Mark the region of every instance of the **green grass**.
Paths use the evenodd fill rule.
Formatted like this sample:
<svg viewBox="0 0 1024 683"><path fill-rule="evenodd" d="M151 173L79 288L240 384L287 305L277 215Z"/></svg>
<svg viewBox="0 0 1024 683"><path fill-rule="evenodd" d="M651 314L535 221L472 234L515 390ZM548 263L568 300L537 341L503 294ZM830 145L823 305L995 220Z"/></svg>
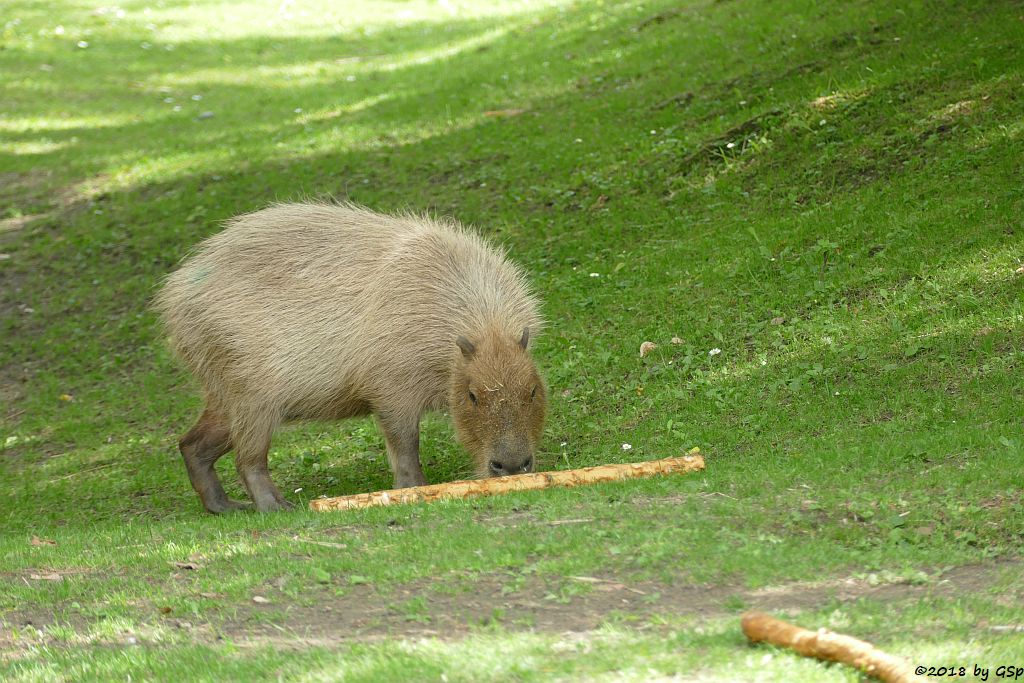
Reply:
<svg viewBox="0 0 1024 683"><path fill-rule="evenodd" d="M925 582L896 603L865 589L859 600L806 600L794 605L795 622L851 632L927 666L1024 664L1024 636L1004 627L1023 624L1021 564L1024 530L1024 371L1024 184L1024 23L1019 2L621 2L125 2L115 7L13 0L0 18L0 576L0 677L17 681L144 679L184 680L625 680L700 676L708 680L858 680L854 672L743 644L736 618L760 588L858 576L862 583ZM413 209L455 215L504 245L532 276L550 325L535 347L553 397L542 458L553 469L663 457L699 446L708 458L704 474L427 506L328 514L205 516L188 482L174 445L201 408L196 387L171 358L148 303L164 274L223 219L279 199L344 198L381 210ZM290 427L276 437L270 461L277 484L296 502L390 486L382 438L369 420ZM424 426L423 461L432 482L462 476L469 465L442 416ZM645 597L618 609L574 575L646 586ZM1008 568L1002 578L943 592L942 573L964 565ZM320 620L314 639L301 629L324 605L342 613L380 608L362 630ZM717 601L703 616L668 596L696 587ZM577 605L589 615L589 627L575 640L560 635ZM497 603L467 616L457 610L482 596ZM238 497L230 457L218 465ZM523 594L542 607L504 605ZM641 360L643 340L659 346Z"/></svg>

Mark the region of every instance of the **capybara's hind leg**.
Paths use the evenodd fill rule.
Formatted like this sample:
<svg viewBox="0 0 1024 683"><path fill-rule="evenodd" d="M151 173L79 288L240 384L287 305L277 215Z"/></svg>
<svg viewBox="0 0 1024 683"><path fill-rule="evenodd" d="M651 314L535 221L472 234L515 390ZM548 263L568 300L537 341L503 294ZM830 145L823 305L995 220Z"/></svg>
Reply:
<svg viewBox="0 0 1024 683"><path fill-rule="evenodd" d="M179 449L184 459L187 471L193 487L199 495L205 510L215 514L233 510L250 508L248 504L235 501L228 498L214 470L214 463L232 448L232 442L227 424L219 413L208 407L195 425L179 442Z"/></svg>
<svg viewBox="0 0 1024 683"><path fill-rule="evenodd" d="M268 512L295 508L293 504L286 500L270 478L267 458L275 422L268 420L257 420L245 423L244 429L238 429L232 433L232 439L235 445L235 464L239 475L258 511Z"/></svg>

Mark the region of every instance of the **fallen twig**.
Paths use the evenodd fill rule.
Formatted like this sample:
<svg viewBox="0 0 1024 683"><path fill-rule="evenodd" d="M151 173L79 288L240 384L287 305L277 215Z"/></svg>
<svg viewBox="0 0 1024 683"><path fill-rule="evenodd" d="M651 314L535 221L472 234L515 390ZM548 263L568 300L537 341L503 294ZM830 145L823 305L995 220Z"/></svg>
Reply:
<svg viewBox="0 0 1024 683"><path fill-rule="evenodd" d="M565 519L553 520L545 523L549 526L556 526L572 524L588 523L594 521L594 518L579 518L575 519Z"/></svg>
<svg viewBox="0 0 1024 683"><path fill-rule="evenodd" d="M694 93L690 92L684 92L668 98L659 102L651 108L655 110L660 110L674 104L680 107L688 105L695 97Z"/></svg>
<svg viewBox="0 0 1024 683"><path fill-rule="evenodd" d="M613 589L624 590L640 595L646 595L645 591L630 587L620 582L588 576L568 576L569 579L585 583L594 584L600 584Z"/></svg>
<svg viewBox="0 0 1024 683"><path fill-rule="evenodd" d="M118 463L113 461L112 462L102 463L92 467L72 472L55 478L54 481L59 481L71 478L77 476L94 472L116 465Z"/></svg>
<svg viewBox="0 0 1024 683"><path fill-rule="evenodd" d="M704 460L697 449L693 449L687 456L637 463L604 465L580 469L534 473L484 479L455 481L448 483L310 500L309 509L316 511L338 510L414 502L430 502L439 500L493 495L554 487L567 487L673 473L685 473L704 469Z"/></svg>
<svg viewBox="0 0 1024 683"><path fill-rule="evenodd" d="M348 544L314 540L300 537L294 535L291 539L296 541L313 544L325 547L337 549L346 549Z"/></svg>
<svg viewBox="0 0 1024 683"><path fill-rule="evenodd" d="M846 664L887 683L912 683L927 682L926 678L915 673L907 661L877 649L871 644L846 635L838 634L822 628L816 631L807 630L759 612L752 612L742 615L741 626L744 633L752 642L764 642L794 650L801 655Z"/></svg>

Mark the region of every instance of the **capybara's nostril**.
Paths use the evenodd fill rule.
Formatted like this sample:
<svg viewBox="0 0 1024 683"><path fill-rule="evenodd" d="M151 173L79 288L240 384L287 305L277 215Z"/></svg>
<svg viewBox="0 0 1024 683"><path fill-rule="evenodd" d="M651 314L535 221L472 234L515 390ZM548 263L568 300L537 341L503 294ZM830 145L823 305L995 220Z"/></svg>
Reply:
<svg viewBox="0 0 1024 683"><path fill-rule="evenodd" d="M491 460L489 464L490 470L493 475L500 476L506 474L504 469L502 463L496 460Z"/></svg>
<svg viewBox="0 0 1024 683"><path fill-rule="evenodd" d="M523 464L520 471L523 473L527 473L533 471L533 458L529 457Z"/></svg>

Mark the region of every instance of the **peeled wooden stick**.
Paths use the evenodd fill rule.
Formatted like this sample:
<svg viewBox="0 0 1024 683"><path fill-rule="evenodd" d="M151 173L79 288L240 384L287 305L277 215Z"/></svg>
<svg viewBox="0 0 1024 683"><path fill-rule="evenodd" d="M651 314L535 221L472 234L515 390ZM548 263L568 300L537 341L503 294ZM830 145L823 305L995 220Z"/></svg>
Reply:
<svg viewBox="0 0 1024 683"><path fill-rule="evenodd" d="M871 644L846 635L838 634L822 628L817 631L807 630L758 612L750 612L743 615L741 622L742 631L753 642L763 642L795 650L801 655L850 665L869 675L888 683L903 683L926 682L926 678L916 674L906 661L877 649Z"/></svg>
<svg viewBox="0 0 1024 683"><path fill-rule="evenodd" d="M495 495L518 491L534 490L552 487L567 487L641 477L673 473L685 473L704 469L704 459L695 447L685 456L638 463L604 465L572 470L543 472L475 480L462 480L439 484L311 500L309 504L310 509L316 511L338 510L414 502L429 502L445 499Z"/></svg>

